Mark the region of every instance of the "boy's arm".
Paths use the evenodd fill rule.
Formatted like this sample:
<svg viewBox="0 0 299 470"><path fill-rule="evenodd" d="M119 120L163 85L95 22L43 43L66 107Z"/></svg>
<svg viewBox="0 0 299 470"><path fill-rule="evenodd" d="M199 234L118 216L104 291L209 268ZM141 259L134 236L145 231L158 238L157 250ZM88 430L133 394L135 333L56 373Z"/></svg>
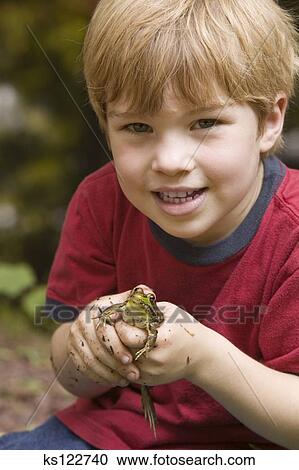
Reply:
<svg viewBox="0 0 299 470"><path fill-rule="evenodd" d="M114 386L102 386L97 384L81 373L76 369L74 363L70 358L67 351L67 342L72 322L63 324L54 331L51 342L51 358L53 367L58 381L66 390L76 396L86 398L93 398L102 395Z"/></svg>
<svg viewBox="0 0 299 470"><path fill-rule="evenodd" d="M221 404L242 423L256 433L281 446L290 449L299 449L299 376L277 371L265 366L244 353L224 337L206 327L206 335L201 334L201 352L192 371L191 381L196 385L202 388ZM202 352L204 347L205 353L203 358Z"/></svg>

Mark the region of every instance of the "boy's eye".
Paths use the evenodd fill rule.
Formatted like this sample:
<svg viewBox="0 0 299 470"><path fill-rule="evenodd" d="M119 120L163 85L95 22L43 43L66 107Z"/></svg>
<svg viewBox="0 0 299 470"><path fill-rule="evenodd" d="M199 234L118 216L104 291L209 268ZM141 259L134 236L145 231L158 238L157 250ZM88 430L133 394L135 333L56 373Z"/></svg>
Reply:
<svg viewBox="0 0 299 470"><path fill-rule="evenodd" d="M128 125L124 128L129 132L134 133L142 133L147 132L150 127L146 124L140 123L133 123Z"/></svg>
<svg viewBox="0 0 299 470"><path fill-rule="evenodd" d="M198 120L197 123L195 123L200 125L200 129L206 129L214 127L218 122L217 119L202 119Z"/></svg>

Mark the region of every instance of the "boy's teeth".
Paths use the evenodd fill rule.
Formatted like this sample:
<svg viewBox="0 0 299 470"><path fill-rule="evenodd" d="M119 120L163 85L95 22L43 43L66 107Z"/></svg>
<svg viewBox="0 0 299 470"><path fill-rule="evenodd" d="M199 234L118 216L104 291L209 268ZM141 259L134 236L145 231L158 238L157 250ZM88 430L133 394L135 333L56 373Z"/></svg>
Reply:
<svg viewBox="0 0 299 470"><path fill-rule="evenodd" d="M195 192L193 191L189 192L165 192L159 193L163 196L174 198L182 197L183 198L187 197L193 194Z"/></svg>
<svg viewBox="0 0 299 470"><path fill-rule="evenodd" d="M173 204L182 204L186 202L192 201L194 199L199 197L199 194L203 191L199 190L193 190L195 191L191 191L187 192L186 191L176 192L159 192L158 194L160 199L164 201L165 202Z"/></svg>

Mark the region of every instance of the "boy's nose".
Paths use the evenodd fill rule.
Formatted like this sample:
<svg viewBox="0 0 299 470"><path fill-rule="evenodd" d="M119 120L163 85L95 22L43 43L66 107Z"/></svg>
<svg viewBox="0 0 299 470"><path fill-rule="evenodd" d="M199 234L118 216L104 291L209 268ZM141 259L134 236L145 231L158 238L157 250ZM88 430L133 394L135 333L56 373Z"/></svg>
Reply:
<svg viewBox="0 0 299 470"><path fill-rule="evenodd" d="M195 149L193 149L193 153L190 149L186 149L186 144L184 145L178 143L177 145L172 144L171 146L164 145L154 150L152 162L152 170L165 173L173 176L177 174L185 171L190 172L194 169L195 165Z"/></svg>

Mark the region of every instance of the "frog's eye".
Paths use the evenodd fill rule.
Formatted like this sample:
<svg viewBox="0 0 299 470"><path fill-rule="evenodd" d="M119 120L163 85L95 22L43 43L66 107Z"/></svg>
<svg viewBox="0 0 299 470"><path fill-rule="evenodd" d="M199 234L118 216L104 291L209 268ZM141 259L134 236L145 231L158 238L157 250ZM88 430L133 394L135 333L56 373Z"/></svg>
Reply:
<svg viewBox="0 0 299 470"><path fill-rule="evenodd" d="M156 300L156 298L155 294L152 293L148 295L149 300L154 301Z"/></svg>

